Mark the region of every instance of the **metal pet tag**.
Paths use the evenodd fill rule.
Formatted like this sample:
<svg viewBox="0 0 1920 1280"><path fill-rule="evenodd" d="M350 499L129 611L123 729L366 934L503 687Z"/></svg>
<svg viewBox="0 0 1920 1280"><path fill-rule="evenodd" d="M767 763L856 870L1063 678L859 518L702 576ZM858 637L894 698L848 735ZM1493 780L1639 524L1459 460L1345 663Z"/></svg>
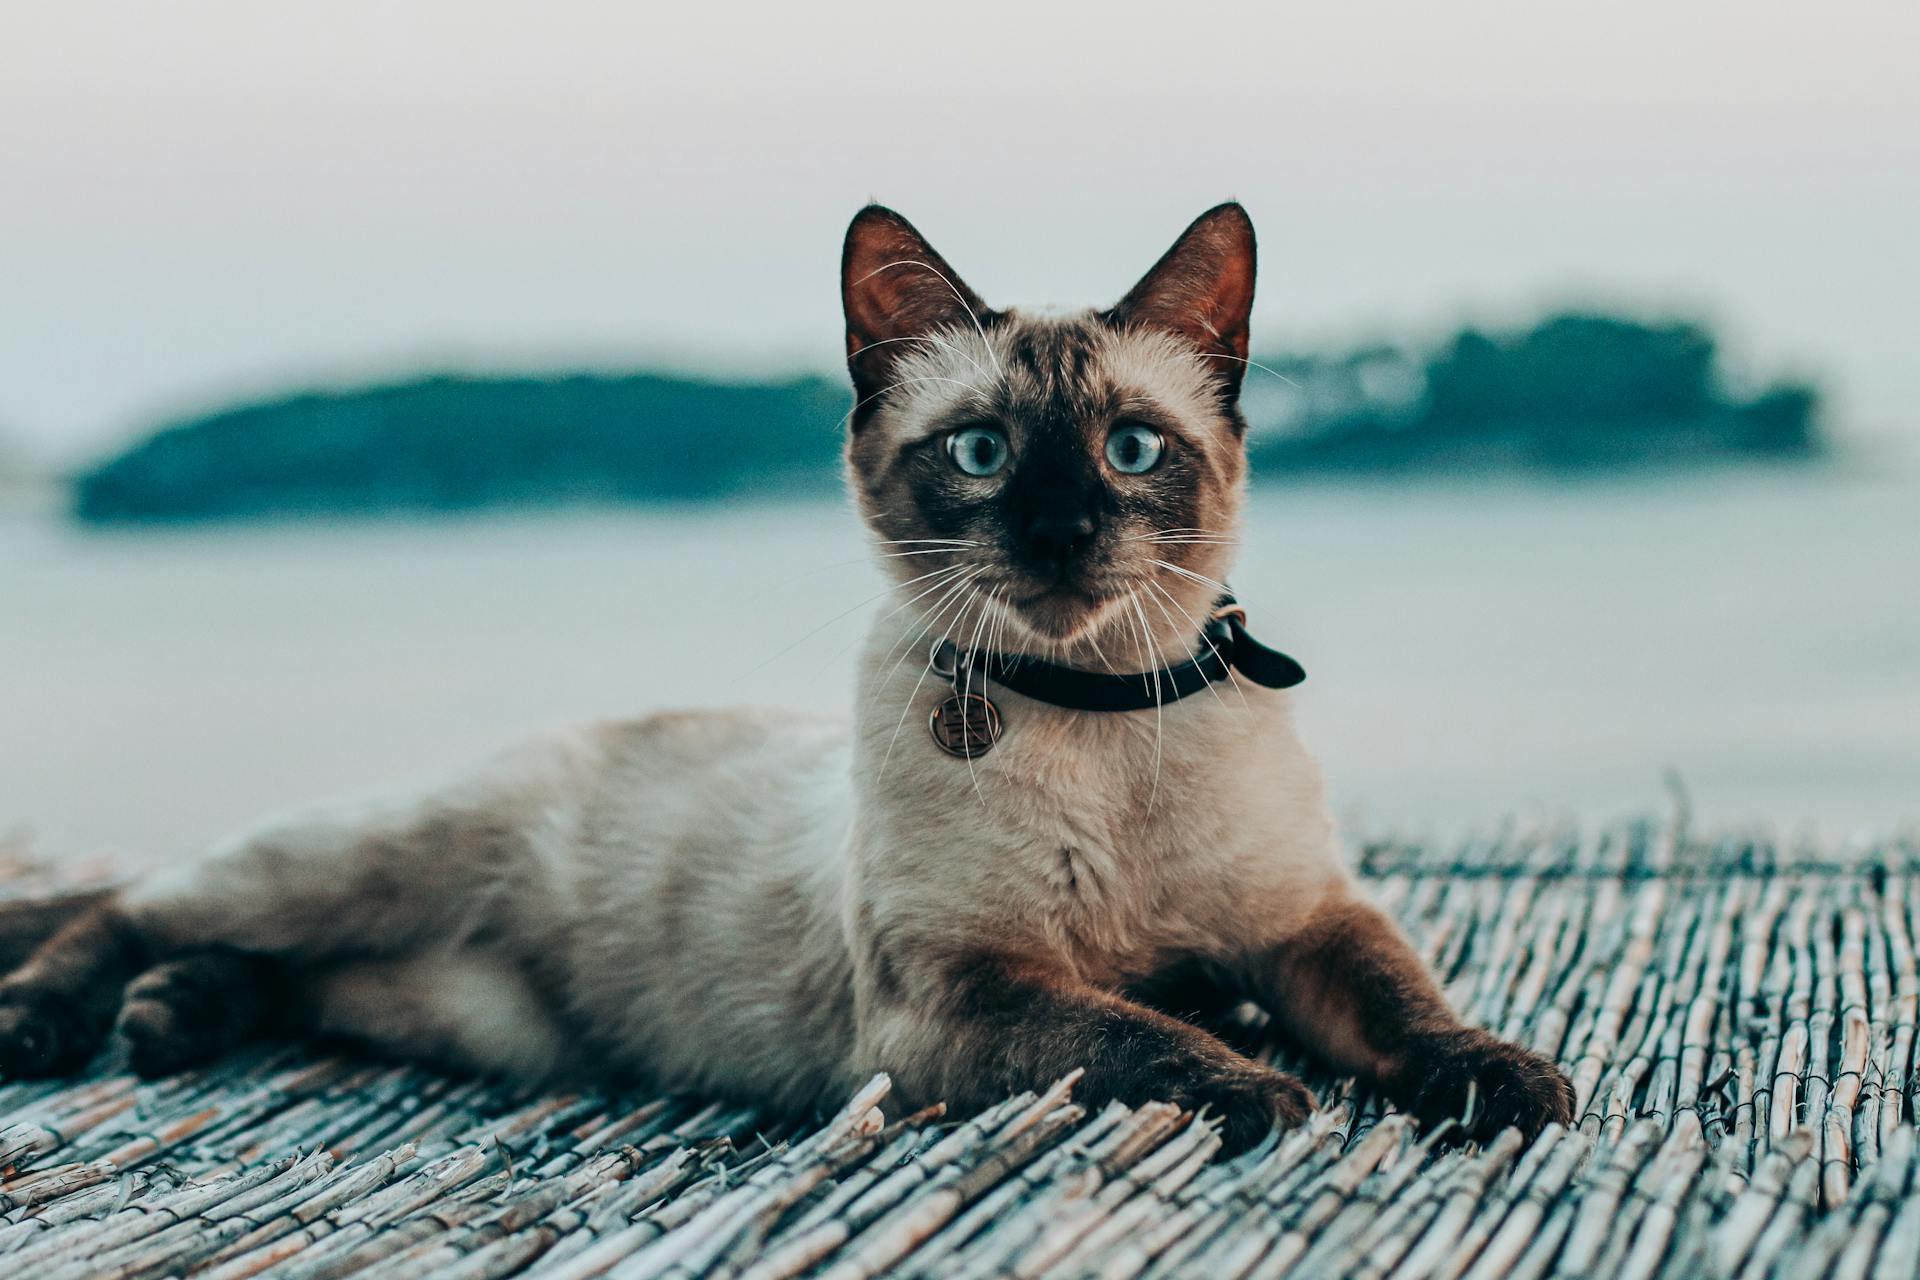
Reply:
<svg viewBox="0 0 1920 1280"><path fill-rule="evenodd" d="M963 654L948 642L935 643L929 654L929 669L951 681L954 692L934 708L929 718L929 731L937 746L952 756L969 760L984 754L996 744L1003 732L1003 725L999 710L985 694L972 692L969 672L974 660L972 654Z"/></svg>
<svg viewBox="0 0 1920 1280"><path fill-rule="evenodd" d="M936 706L930 715L929 730L936 744L950 755L970 759L984 754L996 744L1002 732L1002 721L997 707L985 695L977 693L956 693Z"/></svg>

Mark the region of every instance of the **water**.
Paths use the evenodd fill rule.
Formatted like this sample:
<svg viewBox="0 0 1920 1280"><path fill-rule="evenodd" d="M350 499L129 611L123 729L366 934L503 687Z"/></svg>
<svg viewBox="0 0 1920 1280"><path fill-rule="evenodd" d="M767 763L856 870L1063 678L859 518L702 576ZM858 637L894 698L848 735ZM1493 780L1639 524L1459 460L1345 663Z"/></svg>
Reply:
<svg viewBox="0 0 1920 1280"><path fill-rule="evenodd" d="M878 589L847 511L828 505L90 536L28 513L0 518L0 823L52 856L170 857L273 811L396 780L434 775L533 730L658 706L768 700L818 707L843 705L863 609L828 622ZM1703 821L1813 823L1829 834L1920 819L1920 482L1913 477L1835 470L1809 474L1755 472L1569 487L1359 484L1258 490L1237 585L1261 636L1303 658L1312 677L1297 695L1303 727L1327 765L1338 807L1356 826L1454 834L1513 813L1602 819L1665 808L1664 774L1678 771Z"/></svg>

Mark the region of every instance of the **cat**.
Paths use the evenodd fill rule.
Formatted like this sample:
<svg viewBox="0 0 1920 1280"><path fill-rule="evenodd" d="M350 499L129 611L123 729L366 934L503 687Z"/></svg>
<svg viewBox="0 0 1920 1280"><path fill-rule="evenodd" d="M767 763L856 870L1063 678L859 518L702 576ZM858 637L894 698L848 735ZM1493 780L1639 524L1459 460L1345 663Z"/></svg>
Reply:
<svg viewBox="0 0 1920 1280"><path fill-rule="evenodd" d="M845 424L848 481L893 590L860 655L851 725L766 710L672 712L586 728L515 752L448 786L285 822L111 892L0 913L0 957L20 965L0 983L0 1074L34 1077L79 1069L117 1029L136 1071L173 1072L264 1033L349 1035L386 1051L529 1079L628 1077L802 1113L835 1102L877 1070L891 1073L895 1106L943 1103L962 1113L1083 1068L1082 1101L1166 1099L1216 1118L1228 1154L1303 1119L1316 1103L1300 1080L1229 1047L1219 1019L1249 999L1331 1066L1370 1082L1427 1123L1453 1118L1465 1138L1571 1121L1573 1089L1552 1061L1461 1022L1397 926L1362 896L1343 860L1317 764L1297 735L1285 691L1216 667L1204 692L1129 710L1082 710L1008 688L1023 660L977 667L979 653L1022 655L1033 671L1162 673L1212 647L1245 492L1247 425L1239 409L1255 275L1254 228L1239 204L1205 212L1115 307L1050 314L990 309L903 217L878 205L857 214L843 244L842 289L854 405ZM689 646L713 620L687 619Z"/></svg>

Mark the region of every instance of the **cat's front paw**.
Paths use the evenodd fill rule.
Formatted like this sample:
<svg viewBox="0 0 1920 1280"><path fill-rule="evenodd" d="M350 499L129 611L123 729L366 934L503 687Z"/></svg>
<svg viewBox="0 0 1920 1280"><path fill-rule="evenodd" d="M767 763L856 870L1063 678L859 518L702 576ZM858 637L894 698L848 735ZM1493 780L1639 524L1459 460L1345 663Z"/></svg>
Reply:
<svg viewBox="0 0 1920 1280"><path fill-rule="evenodd" d="M1510 1126L1518 1129L1529 1142L1551 1123L1570 1125L1574 1101L1573 1087L1559 1067L1544 1056L1474 1028L1461 1029L1417 1038L1405 1058L1406 1065L1390 1083L1389 1093L1427 1128L1452 1120L1460 1125L1459 1138L1484 1142Z"/></svg>
<svg viewBox="0 0 1920 1280"><path fill-rule="evenodd" d="M1255 1146L1276 1128L1293 1128L1304 1122L1316 1105L1314 1096L1297 1077L1250 1062L1247 1066L1216 1069L1174 1091L1169 1099L1187 1110L1203 1111L1217 1120L1222 1144L1219 1157L1230 1158Z"/></svg>
<svg viewBox="0 0 1920 1280"><path fill-rule="evenodd" d="M27 986L0 987L0 1078L43 1078L76 1072L86 1064L104 1044L106 1030L83 1004Z"/></svg>

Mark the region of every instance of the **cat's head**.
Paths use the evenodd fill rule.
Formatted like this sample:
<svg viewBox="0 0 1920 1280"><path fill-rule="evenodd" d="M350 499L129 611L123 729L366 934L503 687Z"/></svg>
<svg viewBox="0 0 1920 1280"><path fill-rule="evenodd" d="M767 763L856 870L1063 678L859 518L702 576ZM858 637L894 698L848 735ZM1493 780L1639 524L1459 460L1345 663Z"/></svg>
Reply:
<svg viewBox="0 0 1920 1280"><path fill-rule="evenodd" d="M1242 206L1230 202L1201 215L1120 302L1109 309L1038 315L988 307L902 216L876 205L860 211L847 231L842 274L849 366L856 394L847 454L856 496L889 566L939 628L938 607L957 620L974 608L1021 643L1051 648L1101 644L1101 636L1195 634L1225 574L1244 492L1246 424L1238 408L1255 274L1255 233Z"/></svg>

